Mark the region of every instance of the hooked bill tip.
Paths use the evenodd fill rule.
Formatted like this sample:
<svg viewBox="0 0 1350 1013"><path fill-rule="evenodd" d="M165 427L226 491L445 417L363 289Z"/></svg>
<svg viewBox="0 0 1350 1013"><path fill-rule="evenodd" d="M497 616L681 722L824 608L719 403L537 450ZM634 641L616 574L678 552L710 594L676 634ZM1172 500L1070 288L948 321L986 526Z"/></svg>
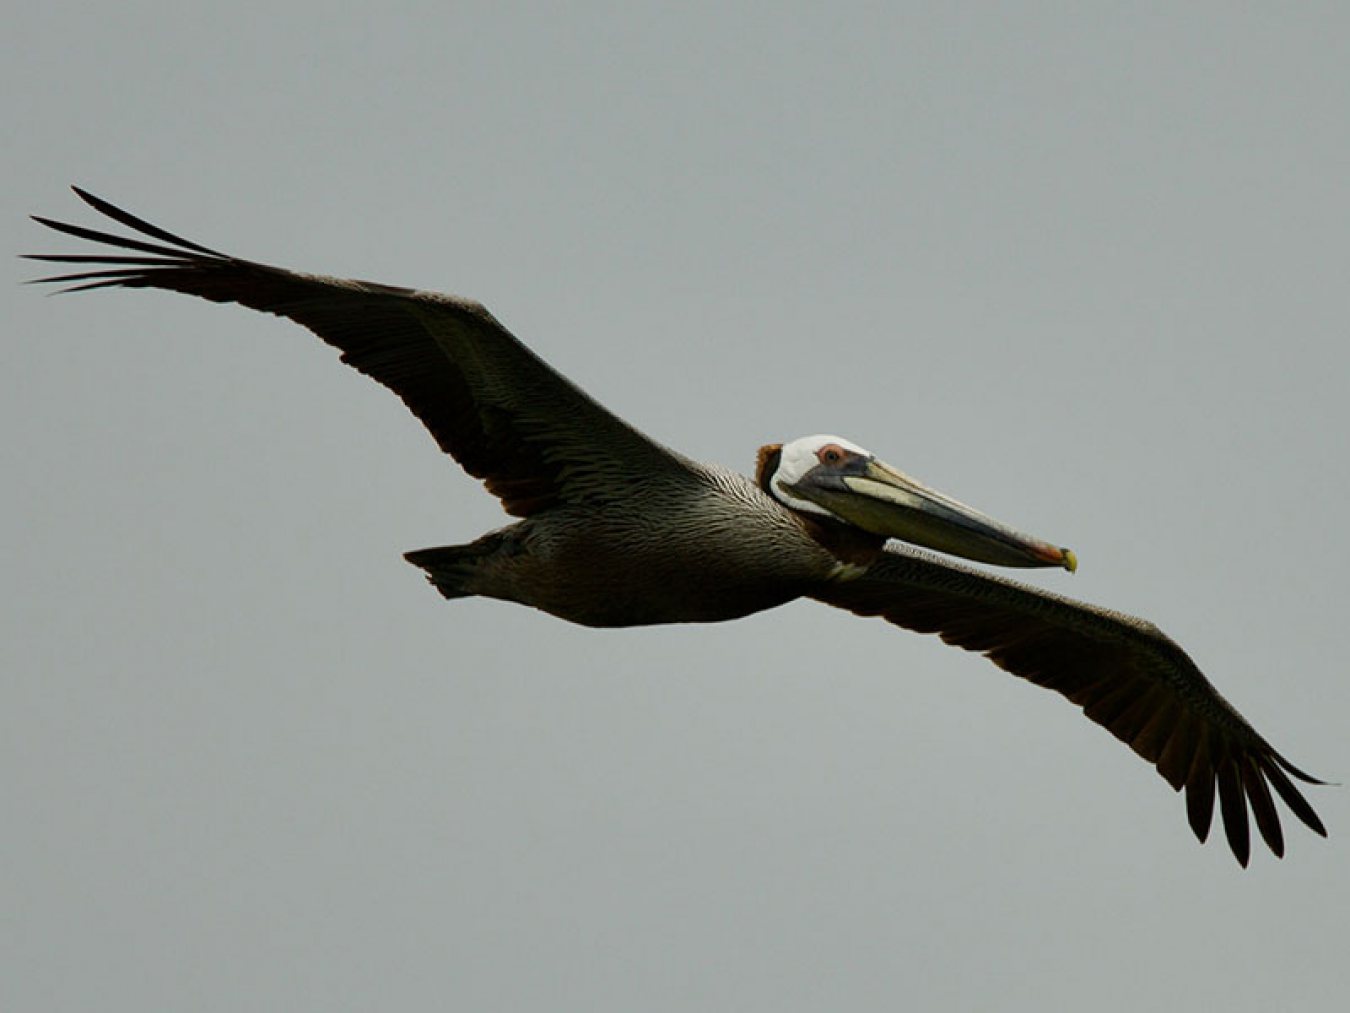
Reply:
<svg viewBox="0 0 1350 1013"><path fill-rule="evenodd" d="M1036 565L1061 567L1071 573L1075 572L1078 564L1076 554L1070 549L1032 540L1030 547L1031 555L1041 562L1021 565Z"/></svg>

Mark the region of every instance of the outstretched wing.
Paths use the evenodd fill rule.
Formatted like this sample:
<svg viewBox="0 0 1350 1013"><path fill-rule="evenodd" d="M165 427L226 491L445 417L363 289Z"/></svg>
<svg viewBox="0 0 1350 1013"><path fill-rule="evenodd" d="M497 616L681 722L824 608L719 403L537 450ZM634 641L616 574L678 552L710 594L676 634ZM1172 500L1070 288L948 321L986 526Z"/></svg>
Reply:
<svg viewBox="0 0 1350 1013"><path fill-rule="evenodd" d="M1290 764L1218 693L1181 648L1150 623L941 560L926 553L892 544L859 578L832 583L812 593L817 600L866 616L877 616L917 632L938 634L946 643L982 653L1008 672L1062 694L1153 765L1176 791L1185 788L1189 823L1203 843L1211 825L1216 788L1228 841L1240 864L1246 866L1249 855L1248 806L1264 839L1276 856L1283 856L1283 836L1271 786L1303 824L1325 837L1324 825L1287 775L1308 783L1323 784Z"/></svg>
<svg viewBox="0 0 1350 1013"><path fill-rule="evenodd" d="M441 294L295 272L229 256L184 239L148 223L80 189L73 189L89 206L149 239L124 237L35 216L36 221L65 234L134 253L56 254L28 255L30 259L88 266L76 272L36 280L42 283L67 283L67 292L112 287L166 289L281 315L304 325L341 352L341 360L395 392L427 428L440 446L500 499L508 513L526 517L555 503L608 499L660 473L688 476L688 461L653 442L593 400L518 341L478 303Z"/></svg>

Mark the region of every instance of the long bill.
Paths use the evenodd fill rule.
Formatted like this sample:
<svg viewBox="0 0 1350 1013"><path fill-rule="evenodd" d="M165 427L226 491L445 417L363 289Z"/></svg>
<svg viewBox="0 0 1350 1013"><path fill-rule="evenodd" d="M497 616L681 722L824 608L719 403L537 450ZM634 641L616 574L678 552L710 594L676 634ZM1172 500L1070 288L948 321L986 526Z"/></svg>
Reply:
<svg viewBox="0 0 1350 1013"><path fill-rule="evenodd" d="M1062 567L1073 573L1077 566L1076 555L1069 549L1056 546L1013 529L873 458L856 473L821 476L822 481L812 482L809 477L795 486L793 491L817 503L844 520L874 534L893 538L976 561L1011 567Z"/></svg>

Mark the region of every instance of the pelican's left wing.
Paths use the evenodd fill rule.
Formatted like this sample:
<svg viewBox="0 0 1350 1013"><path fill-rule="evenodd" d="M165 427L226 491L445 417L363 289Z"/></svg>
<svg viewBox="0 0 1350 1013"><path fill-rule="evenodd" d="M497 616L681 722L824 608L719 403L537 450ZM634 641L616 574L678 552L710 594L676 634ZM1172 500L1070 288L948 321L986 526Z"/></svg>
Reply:
<svg viewBox="0 0 1350 1013"><path fill-rule="evenodd" d="M947 643L981 653L1008 672L1062 694L1151 763L1176 791L1185 788L1189 823L1203 843L1211 824L1216 787L1228 842L1243 867L1249 856L1248 805L1264 840L1277 856L1283 855L1283 836L1271 786L1300 820L1323 837L1327 830L1287 774L1308 783L1323 784L1290 764L1217 692L1182 649L1151 623L988 574L892 543L860 577L835 581L811 593L813 598L864 616L878 616L916 632L937 634Z"/></svg>
<svg viewBox="0 0 1350 1013"><path fill-rule="evenodd" d="M478 303L448 295L298 272L227 255L174 235L76 187L87 205L140 235L132 238L34 216L37 221L59 232L106 247L93 253L27 255L32 259L80 266L74 273L36 280L72 284L68 290L123 287L167 289L222 303L231 302L292 319L341 351L341 360L395 392L426 427L440 447L500 499L508 513L525 517L559 503L623 496L657 476L695 482L688 460L652 441L591 398L527 348Z"/></svg>

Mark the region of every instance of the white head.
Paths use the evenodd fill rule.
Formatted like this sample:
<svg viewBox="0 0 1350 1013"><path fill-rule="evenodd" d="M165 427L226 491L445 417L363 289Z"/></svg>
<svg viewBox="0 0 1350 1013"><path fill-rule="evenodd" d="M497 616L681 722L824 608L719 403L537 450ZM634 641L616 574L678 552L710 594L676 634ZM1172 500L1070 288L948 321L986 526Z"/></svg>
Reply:
<svg viewBox="0 0 1350 1013"><path fill-rule="evenodd" d="M1061 566L1072 571L1077 566L1073 553L1014 530L888 466L865 449L836 435L819 434L761 448L756 476L759 486L785 508L806 516L823 517L882 538L895 538L975 560L1009 566Z"/></svg>
<svg viewBox="0 0 1350 1013"><path fill-rule="evenodd" d="M841 437L829 434L816 434L795 439L779 447L777 465L768 476L761 476L761 480L772 497L792 509L838 519L834 513L817 503L793 494L792 489L812 471L823 464L832 468L843 464L848 456L868 461L875 458L869 451Z"/></svg>

